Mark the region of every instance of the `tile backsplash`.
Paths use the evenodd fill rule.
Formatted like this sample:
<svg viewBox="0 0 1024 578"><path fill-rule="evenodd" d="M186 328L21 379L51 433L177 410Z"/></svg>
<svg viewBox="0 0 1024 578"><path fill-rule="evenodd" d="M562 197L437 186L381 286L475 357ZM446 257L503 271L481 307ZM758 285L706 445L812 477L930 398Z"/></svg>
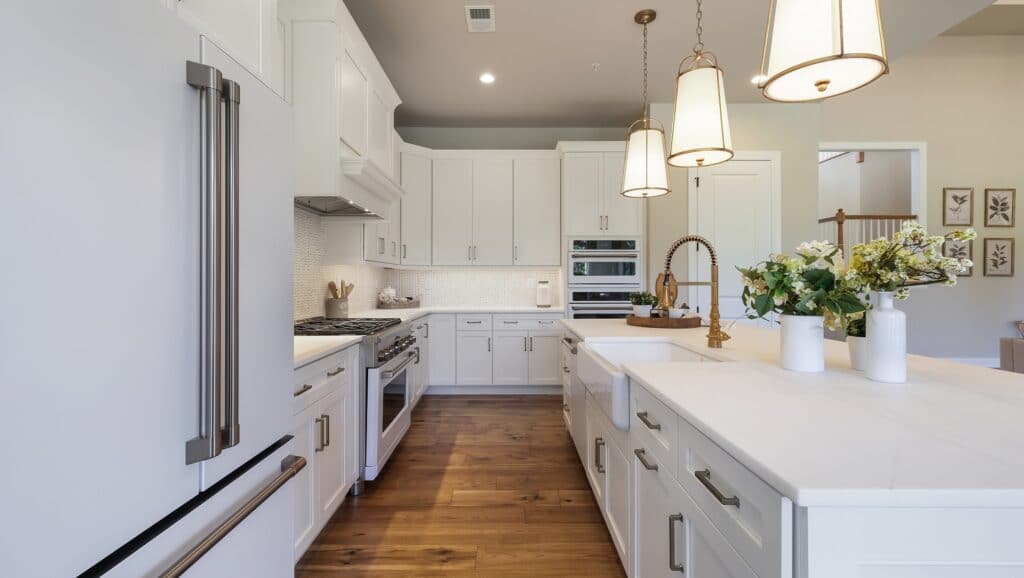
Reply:
<svg viewBox="0 0 1024 578"><path fill-rule="evenodd" d="M362 263L325 265L324 260L327 238L322 217L296 209L294 216L294 298L293 315L295 320L323 315L328 282L343 280L357 286L349 301L352 313L376 308L376 296L385 285L393 286L400 296L422 296L423 306L492 306L525 307L535 305L537 281L547 280L551 285L552 306L561 306L564 299L561 268L466 268L394 269Z"/></svg>

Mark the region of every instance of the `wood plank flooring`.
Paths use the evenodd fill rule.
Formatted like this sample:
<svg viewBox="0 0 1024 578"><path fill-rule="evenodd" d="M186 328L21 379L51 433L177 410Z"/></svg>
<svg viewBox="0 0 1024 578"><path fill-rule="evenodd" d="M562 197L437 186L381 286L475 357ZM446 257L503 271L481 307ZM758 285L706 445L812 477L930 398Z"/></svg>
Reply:
<svg viewBox="0 0 1024 578"><path fill-rule="evenodd" d="M344 576L349 577L445 576L460 577L625 577L624 573L561 416L561 396L425 396L413 413L412 426L381 476L358 497L349 497L296 566L296 577Z"/></svg>

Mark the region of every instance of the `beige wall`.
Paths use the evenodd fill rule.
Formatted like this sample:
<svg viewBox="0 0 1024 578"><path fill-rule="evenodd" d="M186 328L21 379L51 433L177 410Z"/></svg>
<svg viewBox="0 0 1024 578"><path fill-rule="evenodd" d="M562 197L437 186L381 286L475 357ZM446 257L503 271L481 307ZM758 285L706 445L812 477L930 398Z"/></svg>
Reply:
<svg viewBox="0 0 1024 578"><path fill-rule="evenodd" d="M818 216L821 218L833 216L841 207L846 213L857 214L861 212L861 176L860 165L857 161L857 154L852 151L819 163L819 183Z"/></svg>
<svg viewBox="0 0 1024 578"><path fill-rule="evenodd" d="M860 164L860 209L862 213L869 214L903 215L911 213L911 151L866 151L864 155L864 161Z"/></svg>
<svg viewBox="0 0 1024 578"><path fill-rule="evenodd" d="M1024 223L1019 222L1014 229L983 227L983 190L987 187L1017 187L1018 202L1024 198L1024 37L939 37L912 54L891 62L891 75L858 92L832 99L821 106L821 141L923 141L927 143L928 226L935 233L952 230L941 226L942 187L963 186L975 188L975 225L980 239L974 243L975 273L952 289L939 287L916 290L909 301L901 306L909 315L909 348L918 353L963 358L990 358L998 356L998 337L1015 335L1011 320L1024 319L1024 268L1021 254L1024 249ZM982 237L1016 237L1016 278L984 278L981 266Z"/></svg>

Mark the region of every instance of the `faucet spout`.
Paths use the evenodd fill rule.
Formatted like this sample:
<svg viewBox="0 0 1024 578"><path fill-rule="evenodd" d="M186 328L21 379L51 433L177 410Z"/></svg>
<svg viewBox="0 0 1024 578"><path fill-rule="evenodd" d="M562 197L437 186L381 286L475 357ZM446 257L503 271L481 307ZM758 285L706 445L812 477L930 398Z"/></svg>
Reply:
<svg viewBox="0 0 1024 578"><path fill-rule="evenodd" d="M686 243L697 243L705 247L711 259L711 277L710 281L711 293L711 309L709 319L708 348L721 348L724 341L731 337L723 331L721 327L719 301L719 272L717 252L710 242L706 238L695 235L689 235L680 238L673 243L668 252L666 259L664 272L658 281L666 283L674 282L674 277L671 270L671 262L677 249ZM706 284L699 282L684 282L677 285L700 284ZM667 307L662 302L661 307Z"/></svg>

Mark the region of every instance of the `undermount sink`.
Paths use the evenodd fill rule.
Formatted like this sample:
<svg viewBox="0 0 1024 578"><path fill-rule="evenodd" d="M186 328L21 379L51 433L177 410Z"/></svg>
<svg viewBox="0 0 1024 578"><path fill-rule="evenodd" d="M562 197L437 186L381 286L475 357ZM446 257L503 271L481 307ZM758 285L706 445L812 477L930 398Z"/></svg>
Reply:
<svg viewBox="0 0 1024 578"><path fill-rule="evenodd" d="M629 428L630 419L629 412L629 381L622 369L623 364L638 362L713 362L718 360L697 353L670 341L662 340L626 340L618 341L587 342L580 344L577 359L577 375L587 388L596 402L611 419L615 426L626 432Z"/></svg>

